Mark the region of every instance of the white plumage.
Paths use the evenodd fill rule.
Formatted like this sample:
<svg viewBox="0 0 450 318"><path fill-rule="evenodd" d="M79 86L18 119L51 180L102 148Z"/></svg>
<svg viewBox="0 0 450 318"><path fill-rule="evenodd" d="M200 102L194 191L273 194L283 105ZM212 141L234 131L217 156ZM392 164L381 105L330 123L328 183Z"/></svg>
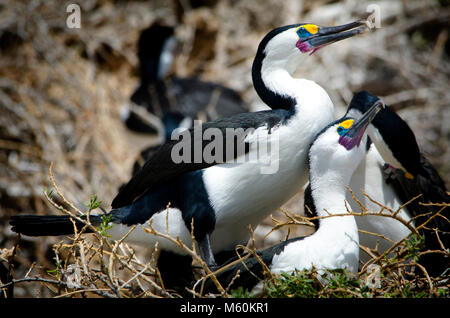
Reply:
<svg viewBox="0 0 450 318"><path fill-rule="evenodd" d="M402 204L392 187L385 182L382 169L385 161L383 160L374 144L372 144L353 175L350 183L350 187L356 197L364 206L369 212L380 212L381 206L371 201L363 192L367 194L370 198L392 210L396 211ZM410 234L410 230L399 221L388 217L371 215L364 215L366 216L356 217L358 228L364 231L383 235L386 239L372 234L360 233L360 241L362 245L372 248L375 248L378 244L378 250L382 252L392 246L393 242L399 241ZM350 204L351 208L354 212L360 212L361 209L348 192L347 199ZM411 218L407 212L407 208L403 208L397 216L408 222ZM370 259L369 254L361 253L361 261L364 263ZM392 213L385 209L382 213Z"/></svg>

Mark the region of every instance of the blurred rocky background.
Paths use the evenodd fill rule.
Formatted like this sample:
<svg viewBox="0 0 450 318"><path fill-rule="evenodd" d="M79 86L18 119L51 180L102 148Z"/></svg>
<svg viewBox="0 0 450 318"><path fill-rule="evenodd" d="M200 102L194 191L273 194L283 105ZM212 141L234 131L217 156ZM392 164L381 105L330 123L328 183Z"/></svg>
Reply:
<svg viewBox="0 0 450 318"><path fill-rule="evenodd" d="M335 105L336 116L342 115L354 92L364 89L380 96L402 116L414 130L421 149L450 185L450 88L449 39L450 9L448 0L411 1L249 0L173 0L127 1L88 0L84 1L15 1L1 0L0 5L0 250L4 259L18 238L8 227L9 216L20 213L59 214L45 199L44 189L50 189L49 166L53 162L56 182L65 196L82 210L86 210L85 204L95 193L102 202L102 207L107 210L119 186L129 178L136 155L142 148L155 142L155 138L129 133L120 120L120 111L138 84L136 45L140 31L155 22L176 26L176 36L183 46L171 72L180 76L191 75L224 84L238 91L255 110L265 108L253 89L251 79L251 66L259 41L271 28L292 23L307 22L328 26L345 23L367 16L368 5L376 5L380 14L380 27L365 35L342 42L313 54L295 75L314 80L326 89ZM35 261L40 271L53 268L52 245L62 238L22 238L20 248L16 253L15 274L21 278ZM262 240L274 224L269 217L256 231L257 245L261 246L283 240L287 232L274 233ZM50 295L43 285L23 284L15 288L16 296L42 297ZM81 28L70 29L65 22L70 14L65 10L73 2L81 7ZM295 213L303 213L303 198L301 192L282 208ZM274 210L274 217L282 219L284 214Z"/></svg>

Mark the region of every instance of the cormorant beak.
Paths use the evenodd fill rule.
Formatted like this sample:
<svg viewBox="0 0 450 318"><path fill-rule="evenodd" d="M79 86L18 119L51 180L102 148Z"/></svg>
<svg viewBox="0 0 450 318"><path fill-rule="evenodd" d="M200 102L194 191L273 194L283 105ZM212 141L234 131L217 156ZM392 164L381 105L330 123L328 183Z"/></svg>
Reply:
<svg viewBox="0 0 450 318"><path fill-rule="evenodd" d="M339 143L343 146L348 150L350 150L356 146L359 146L365 132L370 122L374 119L376 115L381 109L385 107L384 101L377 100L364 114L361 118L350 127L346 133L339 138Z"/></svg>
<svg viewBox="0 0 450 318"><path fill-rule="evenodd" d="M352 37L356 35L364 33L367 29L367 25L366 21L362 20L359 20L346 24L338 26L328 27L317 27L317 32L306 38L301 38L297 46L303 53L311 51L310 55L325 46L336 42L345 39Z"/></svg>

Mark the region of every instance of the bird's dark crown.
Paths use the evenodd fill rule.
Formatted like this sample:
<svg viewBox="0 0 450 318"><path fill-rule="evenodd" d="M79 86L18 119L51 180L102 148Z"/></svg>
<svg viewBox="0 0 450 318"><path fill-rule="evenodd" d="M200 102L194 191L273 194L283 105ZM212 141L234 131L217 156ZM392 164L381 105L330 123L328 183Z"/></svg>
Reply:
<svg viewBox="0 0 450 318"><path fill-rule="evenodd" d="M371 123L378 131L381 135L385 144L388 146L393 155L403 166L407 171L415 176L419 173L420 167L420 152L414 133L407 123L386 104L385 107L381 109ZM353 109L360 111L361 113L365 113L370 106L380 98L367 91L360 91L354 94L347 111L348 112Z"/></svg>
<svg viewBox="0 0 450 318"><path fill-rule="evenodd" d="M141 61L152 58L159 59L164 42L169 38L174 35L174 29L171 27L158 24L154 24L149 27L143 30L139 38L138 45L138 56Z"/></svg>
<svg viewBox="0 0 450 318"><path fill-rule="evenodd" d="M165 41L174 35L174 29L171 27L158 24L153 24L141 32L138 43L138 57L141 76L141 80L145 82L154 80L157 76L159 64L159 60L163 50Z"/></svg>

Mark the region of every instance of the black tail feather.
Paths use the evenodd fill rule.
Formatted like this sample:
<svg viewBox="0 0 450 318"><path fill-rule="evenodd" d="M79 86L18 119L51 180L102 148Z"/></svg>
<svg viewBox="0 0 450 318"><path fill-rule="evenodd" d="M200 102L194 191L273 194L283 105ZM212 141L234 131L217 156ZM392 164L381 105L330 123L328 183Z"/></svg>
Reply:
<svg viewBox="0 0 450 318"><path fill-rule="evenodd" d="M57 216L24 215L11 216L10 223L14 232L29 236L54 236L74 234L74 222L78 232L86 225L83 222L76 220L67 215ZM100 220L100 216L91 216L90 219L93 224ZM85 232L92 232L88 227Z"/></svg>

